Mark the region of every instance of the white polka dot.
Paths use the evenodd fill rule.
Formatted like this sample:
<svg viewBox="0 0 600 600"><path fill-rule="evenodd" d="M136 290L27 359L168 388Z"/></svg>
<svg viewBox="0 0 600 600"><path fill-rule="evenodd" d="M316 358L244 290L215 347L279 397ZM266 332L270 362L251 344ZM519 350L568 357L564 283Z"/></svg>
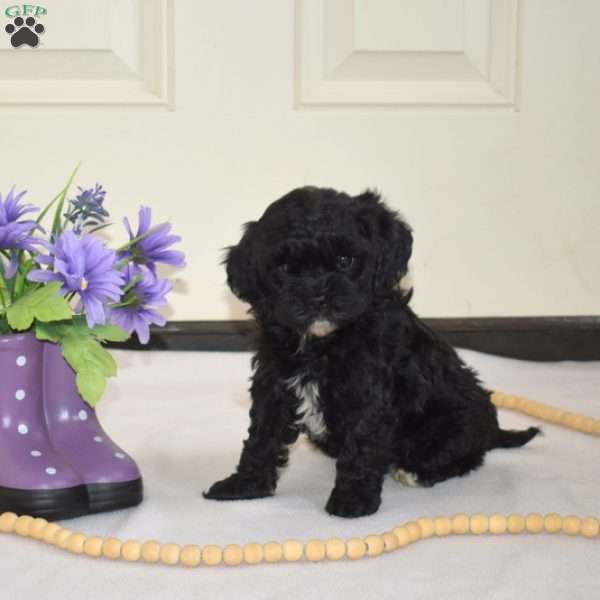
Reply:
<svg viewBox="0 0 600 600"><path fill-rule="evenodd" d="M116 452L115 451L114 456L120 459L124 459L125 457L126 456L122 453L120 452Z"/></svg>
<svg viewBox="0 0 600 600"><path fill-rule="evenodd" d="M101 436L96 436L93 438L95 442L100 443L104 440L103 439Z"/></svg>
<svg viewBox="0 0 600 600"><path fill-rule="evenodd" d="M43 453L38 450L32 450L30 453L31 456L36 457L40 457L42 454Z"/></svg>
<svg viewBox="0 0 600 600"><path fill-rule="evenodd" d="M23 435L27 434L29 430L26 424L19 424L17 430L18 428L18 432Z"/></svg>
<svg viewBox="0 0 600 600"><path fill-rule="evenodd" d="M45 470L45 472L49 475L55 475L57 471L56 468L52 467L47 467Z"/></svg>
<svg viewBox="0 0 600 600"><path fill-rule="evenodd" d="M15 392L15 396L16 400L20 400L19 401L24 399L26 395L26 393L23 389L19 389Z"/></svg>
<svg viewBox="0 0 600 600"><path fill-rule="evenodd" d="M88 415L86 411L84 410L80 410L78 414L79 419L83 421L86 421L88 417Z"/></svg>
<svg viewBox="0 0 600 600"><path fill-rule="evenodd" d="M19 355L16 360L16 364L20 367L24 366L26 364L27 360L26 356L22 355Z"/></svg>

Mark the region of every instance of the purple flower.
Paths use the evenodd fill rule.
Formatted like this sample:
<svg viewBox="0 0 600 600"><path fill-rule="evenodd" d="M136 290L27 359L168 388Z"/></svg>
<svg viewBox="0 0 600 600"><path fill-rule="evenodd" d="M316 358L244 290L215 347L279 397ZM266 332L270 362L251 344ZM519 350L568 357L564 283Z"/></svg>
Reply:
<svg viewBox="0 0 600 600"><path fill-rule="evenodd" d="M62 283L61 294L74 293L79 295L80 301L76 308L77 312L85 311L88 327L107 323L107 303L118 301L122 294L121 288L124 279L123 274L114 269L117 260L116 253L106 248L101 241L87 234L80 238L71 231L66 231L56 239L54 244L49 246L50 256L38 258L38 262L50 264L54 270L33 270L28 275L28 280L40 282L60 281Z"/></svg>
<svg viewBox="0 0 600 600"><path fill-rule="evenodd" d="M38 208L30 204L20 204L21 198L26 194L25 190L15 195L14 186L3 201L0 194L0 250L26 250L30 252L36 252L35 245L44 243L30 235L39 225L33 220L19 220L25 214L38 211ZM13 277L18 266L18 258L17 253L11 251L11 259L5 273L7 278Z"/></svg>
<svg viewBox="0 0 600 600"><path fill-rule="evenodd" d="M156 262L162 262L177 267L185 267L184 252L167 249L173 244L182 240L179 236L169 235L171 225L166 223L151 227L151 208L142 206L139 211L139 224L137 233L134 235L128 219L124 218L124 224L131 240L144 236L141 240L136 241L122 253L120 257L127 258L137 264L147 266L154 274L156 271Z"/></svg>
<svg viewBox="0 0 600 600"><path fill-rule="evenodd" d="M121 302L122 306L111 308L109 317L110 321L129 333L135 331L141 343L146 344L150 339L149 324L155 324L162 326L166 323L165 318L157 312L155 308L166 304L166 296L171 290L170 281L158 279L155 274L134 264L130 264L125 269L126 288L131 285Z"/></svg>

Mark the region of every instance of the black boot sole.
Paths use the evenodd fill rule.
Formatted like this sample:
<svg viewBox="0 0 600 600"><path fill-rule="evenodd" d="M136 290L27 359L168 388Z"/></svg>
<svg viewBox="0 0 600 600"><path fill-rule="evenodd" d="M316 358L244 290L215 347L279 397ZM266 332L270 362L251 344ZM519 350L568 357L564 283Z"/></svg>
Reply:
<svg viewBox="0 0 600 600"><path fill-rule="evenodd" d="M105 483L89 484L86 486L88 501L88 513L98 513L122 509L137 506L143 499L143 483L141 478L131 481L115 483Z"/></svg>
<svg viewBox="0 0 600 600"><path fill-rule="evenodd" d="M4 512L13 512L19 515L27 515L44 518L50 521L68 519L81 516L89 513L88 497L85 485L67 488L32 490L0 487L0 514Z"/></svg>

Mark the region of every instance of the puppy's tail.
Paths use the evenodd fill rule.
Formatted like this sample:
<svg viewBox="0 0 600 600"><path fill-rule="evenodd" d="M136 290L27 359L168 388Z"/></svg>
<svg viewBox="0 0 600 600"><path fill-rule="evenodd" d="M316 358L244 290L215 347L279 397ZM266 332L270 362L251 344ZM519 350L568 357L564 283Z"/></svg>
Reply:
<svg viewBox="0 0 600 600"><path fill-rule="evenodd" d="M493 444L492 448L509 448L520 447L526 444L539 434L542 432L538 427L530 427L525 430L506 430L498 429L495 441Z"/></svg>

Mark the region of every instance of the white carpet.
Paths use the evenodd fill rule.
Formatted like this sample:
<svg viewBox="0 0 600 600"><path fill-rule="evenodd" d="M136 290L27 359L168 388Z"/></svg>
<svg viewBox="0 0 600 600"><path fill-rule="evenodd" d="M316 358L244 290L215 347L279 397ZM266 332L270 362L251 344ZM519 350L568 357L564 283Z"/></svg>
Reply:
<svg viewBox="0 0 600 600"><path fill-rule="evenodd" d="M599 439L543 424L545 435L520 450L497 450L489 454L484 468L466 478L443 483L431 489L406 489L390 479L385 484L382 507L376 515L354 521L327 516L323 508L333 482L334 463L301 440L295 447L274 499L219 504L202 498L201 491L234 469L247 428L249 355L242 353L197 353L119 352L120 376L113 381L98 411L108 432L138 460L145 479L146 499L140 507L122 512L75 519L66 526L89 534L202 544L357 536L383 531L420 516L450 515L457 512L549 512L600 515ZM431 539L380 558L351 562L310 564L306 563L193 569L120 563L73 556L29 540L8 536L0 537L2 600L50 599L196 598L362 598L498 599L502 598L587 599L600 597L600 539L535 536ZM600 418L600 363L527 363L463 351L464 358L478 369L487 385ZM530 418L501 410L502 426L519 428L533 424Z"/></svg>

